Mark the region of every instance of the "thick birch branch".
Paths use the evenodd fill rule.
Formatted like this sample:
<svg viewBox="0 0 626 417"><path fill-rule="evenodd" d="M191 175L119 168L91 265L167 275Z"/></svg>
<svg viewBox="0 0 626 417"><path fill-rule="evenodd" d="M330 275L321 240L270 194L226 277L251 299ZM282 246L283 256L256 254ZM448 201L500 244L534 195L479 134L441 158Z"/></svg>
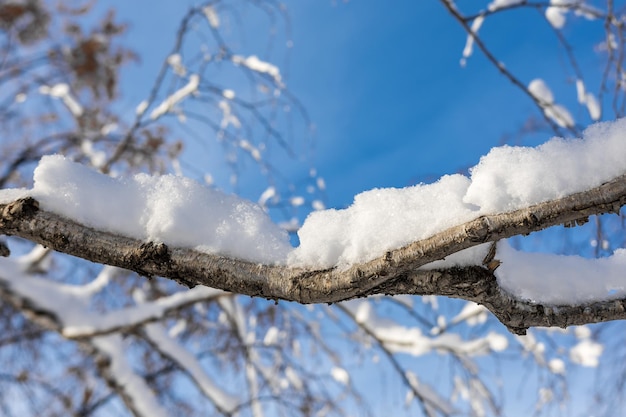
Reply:
<svg viewBox="0 0 626 417"><path fill-rule="evenodd" d="M618 212L626 202L626 174L590 190L507 213L482 216L469 222L450 228L431 237L388 252L371 261L345 269L333 268L320 270L273 265L263 265L200 252L187 248L171 248L162 243L145 242L94 229L40 208L36 200L27 198L0 206L0 233L24 238L59 251L99 263L125 268L146 276L163 276L188 286L203 285L245 295L304 303L329 303L378 294L434 294L466 299L485 305L513 332L520 333L533 326L564 326L626 318L626 300L609 301L573 306L546 306L512 298L500 289L491 270L479 266L430 271L418 270L421 266L482 243L493 242L516 235L527 234L560 224L573 225L584 223L590 215Z"/></svg>

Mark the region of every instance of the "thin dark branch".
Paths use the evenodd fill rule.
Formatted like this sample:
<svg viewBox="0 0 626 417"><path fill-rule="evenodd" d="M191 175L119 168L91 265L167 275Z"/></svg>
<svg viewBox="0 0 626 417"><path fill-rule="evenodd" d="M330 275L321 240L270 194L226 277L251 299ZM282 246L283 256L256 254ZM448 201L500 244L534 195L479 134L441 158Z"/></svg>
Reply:
<svg viewBox="0 0 626 417"><path fill-rule="evenodd" d="M466 18L460 14L451 0L441 0L448 11L460 24L485 56L499 71L502 74L532 100L538 108L543 116L547 124L551 127L555 134L560 135L561 131L559 127L551 118L547 116L544 110L550 106L550 103L546 103L531 93L526 85L519 80L512 72L507 69L503 63L498 60L486 46L480 37L472 29ZM574 127L569 127L566 129L576 136L579 132Z"/></svg>

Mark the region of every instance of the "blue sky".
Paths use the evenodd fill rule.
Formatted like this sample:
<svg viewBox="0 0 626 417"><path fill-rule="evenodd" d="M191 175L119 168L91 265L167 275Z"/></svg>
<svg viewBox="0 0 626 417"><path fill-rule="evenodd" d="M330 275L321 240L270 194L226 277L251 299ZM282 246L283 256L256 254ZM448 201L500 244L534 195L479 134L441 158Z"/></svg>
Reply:
<svg viewBox="0 0 626 417"><path fill-rule="evenodd" d="M466 35L439 2L400 2L393 6L383 1L355 1L333 7L318 3L293 11L296 38L291 85L310 106L312 117L319 126L319 168L329 179L331 200L340 204L348 204L350 195L368 188L384 186L402 186L419 181L431 181L441 175L471 166L491 147L500 144L503 134L515 131L530 113L537 112L532 103L501 75L477 52L470 58L465 69L458 65ZM488 19L483 28L486 39L507 65L517 71L522 81L529 82L534 76L557 82L564 78L562 58L546 39L552 29L533 12L524 14L535 23L529 26L529 19ZM565 99L556 86L552 83L556 96ZM301 62L307 62L302 70L297 70ZM569 96L573 98L574 90L570 86Z"/></svg>
<svg viewBox="0 0 626 417"><path fill-rule="evenodd" d="M479 73L472 64L463 70L458 63L465 40L464 34L437 2L407 2L400 7L389 7L389 3L369 1L341 4L335 7L311 6L301 12L294 11L295 35L303 34L294 51L291 88L302 91L303 101L322 104L318 110L315 106L310 109L312 118L318 126L318 167L328 179L331 203L348 204L355 193L374 187L391 186L401 187L422 180L432 180L444 173L452 173L474 162L497 139L498 131L484 121L491 119L494 109L475 103L503 95L495 88L484 89L480 86L490 74ZM296 71L300 55L310 62L309 71ZM302 14L307 16L305 27L299 27L298 19ZM320 34L315 36L303 36L307 32Z"/></svg>
<svg viewBox="0 0 626 417"><path fill-rule="evenodd" d="M502 142L504 134L515 132L530 114L539 115L533 104L476 51L464 69L458 64L467 36L439 2L390 2L369 0L344 2L325 0L316 2L287 1L295 46L291 51L287 83L292 92L303 102L316 126L316 150L314 164L328 184L328 204L334 207L347 206L357 192L377 187L400 187L422 181L431 182L443 174L457 172L475 164L481 155ZM567 75L563 55L558 53L549 24L534 11L524 11L488 19L481 31L490 47L526 83L536 77L544 78L554 90L559 101L575 100L575 88L563 82ZM146 10L147 2L126 2L115 5L121 18L132 22L127 42L141 53L141 65L128 67L126 82L134 88L123 87L123 98L131 110L144 97L147 86L141 89L141 83L153 78L160 63L171 47L173 34L189 2L150 4L150 18L136 18ZM576 39L577 52L592 60L587 52L598 38L594 32ZM111 2L102 2L101 7L108 7Z"/></svg>

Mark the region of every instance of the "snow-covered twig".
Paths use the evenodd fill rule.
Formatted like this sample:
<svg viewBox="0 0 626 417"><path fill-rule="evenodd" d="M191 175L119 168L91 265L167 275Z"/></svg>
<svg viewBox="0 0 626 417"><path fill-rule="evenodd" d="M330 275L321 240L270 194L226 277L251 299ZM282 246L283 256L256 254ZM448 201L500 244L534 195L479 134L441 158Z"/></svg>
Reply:
<svg viewBox="0 0 626 417"><path fill-rule="evenodd" d="M155 417L166 416L167 412L158 402L153 392L149 387L144 379L135 373L125 355L125 350L122 338L119 334L96 337L90 341L97 354L105 357L100 361L102 364L100 371L108 382L120 395L129 409L137 416L144 417Z"/></svg>
<svg viewBox="0 0 626 417"><path fill-rule="evenodd" d="M174 339L168 335L161 323L152 323L145 326L144 330L147 338L152 345L162 354L170 359L186 373L194 382L205 396L210 399L218 410L225 415L232 415L239 402L237 398L223 391L205 372L197 357L182 346Z"/></svg>
<svg viewBox="0 0 626 417"><path fill-rule="evenodd" d="M65 325L62 331L63 336L70 338L82 338L103 335L129 329L160 320L170 313L201 301L207 301L227 294L222 291L204 287L197 287L187 291L175 293L166 297L159 298L151 302L116 310L94 317L85 325Z"/></svg>
<svg viewBox="0 0 626 417"><path fill-rule="evenodd" d="M351 318L354 322L358 324L360 329L373 339L392 365L394 369L415 398L417 398L425 414L430 415L429 410L436 410L445 416L456 414L458 412L453 405L442 398L438 395L427 395L425 389L419 389L417 385L412 380L394 355L393 350L388 347L384 340L381 339L377 333L375 328L359 318L356 310L345 304L339 304L338 308ZM428 393L435 394L429 386Z"/></svg>
<svg viewBox="0 0 626 417"><path fill-rule="evenodd" d="M189 78L189 80L187 84L179 89L169 96L151 112L150 119L155 120L173 109L174 106L190 95L197 91L200 81L200 77L193 73Z"/></svg>

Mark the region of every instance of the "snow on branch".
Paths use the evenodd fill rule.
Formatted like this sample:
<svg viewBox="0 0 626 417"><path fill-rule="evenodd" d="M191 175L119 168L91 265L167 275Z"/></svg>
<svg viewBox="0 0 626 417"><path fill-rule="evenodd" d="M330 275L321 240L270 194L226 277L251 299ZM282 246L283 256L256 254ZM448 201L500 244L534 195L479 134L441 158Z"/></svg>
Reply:
<svg viewBox="0 0 626 417"><path fill-rule="evenodd" d="M179 310L200 301L207 301L226 294L222 291L204 287L197 287L188 291L180 292L147 303L112 311L108 313L90 317L88 321L80 320L86 324L75 324L71 321L65 324L62 330L62 336L69 338L77 338L90 337L112 333L160 320L168 314L175 310Z"/></svg>
<svg viewBox="0 0 626 417"><path fill-rule="evenodd" d="M209 301L228 294L222 291L205 287L197 287L187 291L177 292L166 297L104 313L91 311L88 306L89 300L103 279L108 280L107 276L112 272L107 267L95 280L85 285L64 285L34 276L27 276L25 271L29 264L28 259L33 255L26 255L16 259L0 259L0 291L17 306L33 306L33 311L40 313L39 324L57 331L67 338L79 339L92 338L134 328L163 319L167 315L196 303L204 301Z"/></svg>
<svg viewBox="0 0 626 417"><path fill-rule="evenodd" d="M147 325L144 330L148 341L162 354L178 365L196 384L205 396L210 399L219 411L225 415L232 415L239 403L238 398L232 396L221 389L216 384L206 373L197 357L180 344L173 338L168 335L161 323L152 323Z"/></svg>
<svg viewBox="0 0 626 417"><path fill-rule="evenodd" d="M328 303L377 294L436 294L467 299L484 305L514 332L523 333L528 326L560 326L626 318L626 291L612 270L622 269L624 253L618 252L609 260L593 260L590 268L582 268L580 259L556 258L529 261L542 266L531 270L515 261L523 256L507 247L482 244L563 224L570 226L584 223L591 214L618 213L626 201L626 118L613 123L596 124L585 132L583 139L569 140L555 138L536 148L496 147L471 170L471 178L460 175L446 176L435 183L400 189L373 190L356 196L354 204L346 210L324 210L311 214L299 232L301 246L291 249L286 236L267 216L261 208L249 202L208 189L188 179L171 176L111 179L58 156L43 158L35 173L35 187L31 190L5 190L0 193L0 233L23 237L50 248L103 264L125 268L147 276L164 276L189 286L201 285L246 295L308 303ZM558 265L563 268L570 261L578 262L575 270L592 271L603 261L604 276L594 276L595 288L590 288L584 279L568 280L563 275L550 273ZM552 298L544 296L562 288L575 288L568 296ZM538 285L549 274L550 292ZM540 278L533 280L524 275L533 274Z"/></svg>
<svg viewBox="0 0 626 417"><path fill-rule="evenodd" d="M252 71L254 71L262 74L266 74L273 79L273 81L280 87L284 87L279 68L274 65L264 61L260 60L257 56L253 55L246 57L238 55L234 55L230 58L235 65L240 65L245 67Z"/></svg>
<svg viewBox="0 0 626 417"><path fill-rule="evenodd" d="M373 312L369 303L356 300L351 302L340 305L339 308L355 322L358 324L360 329L374 340L399 374L409 389L407 400L407 404L414 398L418 398L424 410L429 415L436 415L435 410L439 410L444 416L452 415L458 412L451 403L440 396L428 385L419 383L415 375L409 371L405 371L394 356L394 349L387 345L386 341L380 337L377 330L381 329L386 325L390 324L388 321L382 322ZM408 337L419 336L419 343L426 341L429 342L426 338L421 337L421 333L418 329L412 328ZM414 352L407 352L417 356L428 352L432 346L430 346L420 351ZM397 330L402 333L408 328L400 328L397 326L393 326L392 331ZM373 320L370 326L368 320ZM415 341L412 339L410 345Z"/></svg>
<svg viewBox="0 0 626 417"><path fill-rule="evenodd" d="M189 78L189 80L187 84L169 96L151 112L150 119L155 120L172 110L174 106L197 91L200 81L200 77L196 74L192 74ZM143 111L138 111L138 113L143 113Z"/></svg>
<svg viewBox="0 0 626 417"><path fill-rule="evenodd" d="M57 84L51 87L45 85L40 87L39 90L40 94L49 95L53 97L61 99L63 103L72 114L77 118L83 115L83 108L70 92L70 88L67 84L61 83L62 84Z"/></svg>
<svg viewBox="0 0 626 417"><path fill-rule="evenodd" d="M390 352L396 353L400 352L415 356L421 356L434 351L450 351L460 355L471 356L487 355L492 352L506 349L508 341L502 334L490 333L483 338L466 341L458 334L452 333L445 333L431 336L423 333L419 328L402 326L385 319L378 317L372 306L369 302L361 300L352 300L343 305L343 311L349 312L355 321L380 343L384 345Z"/></svg>
<svg viewBox="0 0 626 417"><path fill-rule="evenodd" d="M553 120L558 125L564 128L573 127L575 124L574 120L570 112L562 105L555 103L553 93L543 80L539 79L533 79L528 86L528 91L534 96L536 101L540 104L543 109L545 116Z"/></svg>
<svg viewBox="0 0 626 417"><path fill-rule="evenodd" d="M98 322L98 314L89 310L87 306L84 292L80 291L80 286L63 285L33 276L24 271L25 263L11 259L0 259L0 295L22 311L32 320L45 328L61 332L66 324L73 321ZM143 378L136 374L127 357L123 339L119 334L109 334L82 340L80 345L100 357L100 371L109 384L121 397L130 410L137 416L163 416L167 414Z"/></svg>
<svg viewBox="0 0 626 417"><path fill-rule="evenodd" d="M158 417L167 415L166 411L157 400L154 394L143 378L135 373L130 362L126 356L124 342L120 334L114 334L112 335L102 336L95 338L91 341L95 351L106 358L105 362L108 366L103 366L101 371L108 382L121 396L125 403L133 413L134 415L145 417L151 416Z"/></svg>

